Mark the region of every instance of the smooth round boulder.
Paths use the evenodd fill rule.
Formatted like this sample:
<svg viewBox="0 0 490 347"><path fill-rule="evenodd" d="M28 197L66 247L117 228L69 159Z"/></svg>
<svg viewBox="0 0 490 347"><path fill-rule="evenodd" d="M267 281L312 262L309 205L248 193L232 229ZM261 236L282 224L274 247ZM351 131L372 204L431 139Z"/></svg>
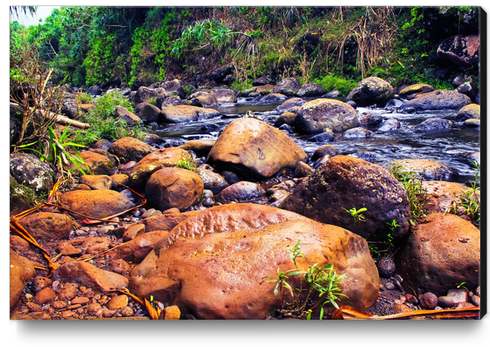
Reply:
<svg viewBox="0 0 490 347"><path fill-rule="evenodd" d="M429 118L414 127L414 131L419 132L431 132L449 130L453 127L453 122L449 120L443 118L437 117L432 117L434 118Z"/></svg>
<svg viewBox="0 0 490 347"><path fill-rule="evenodd" d="M305 178L278 207L295 212L320 222L339 226L358 234L369 240L385 240L390 232L394 239L400 239L408 233L410 214L406 192L402 184L396 180L392 174L380 166L361 159L353 158L349 156L337 155L327 160L309 177ZM357 211L362 208L368 209L362 213L364 220L357 221L349 210ZM394 220L399 227L392 230L388 227Z"/></svg>
<svg viewBox="0 0 490 347"><path fill-rule="evenodd" d="M297 132L302 133L319 133L324 132L325 129L328 128L335 132L341 132L359 125L359 121L355 109L347 103L332 99L325 99L319 98L305 103L300 108L294 122L294 127Z"/></svg>
<svg viewBox="0 0 490 347"><path fill-rule="evenodd" d="M390 100L394 97L395 93L395 89L391 84L384 80L378 77L369 77L360 81L357 85L346 98L346 101L354 101L357 105L362 107L374 105L383 106Z"/></svg>
<svg viewBox="0 0 490 347"><path fill-rule="evenodd" d="M163 107L161 111L162 119L163 123L183 123L213 118L219 116L219 111L211 108L206 108L194 106L186 105L178 105L172 106Z"/></svg>
<svg viewBox="0 0 490 347"><path fill-rule="evenodd" d="M136 164L132 168L129 174L129 184L134 187L136 187L144 185L151 175L154 172L165 167L174 167L182 160L192 160L191 155L186 151L180 148L170 147L156 150L147 155Z"/></svg>
<svg viewBox="0 0 490 347"><path fill-rule="evenodd" d="M285 168L295 168L299 161L307 161L307 155L288 135L264 122L253 118L243 118L232 121L222 132L208 155L207 162L216 166L219 171L226 170L234 171L245 178L256 179L268 178Z"/></svg>
<svg viewBox="0 0 490 347"><path fill-rule="evenodd" d="M226 204L224 203L237 202L249 202L258 199L263 198L266 194L265 190L259 185L253 182L241 181L227 187L220 192L216 197L216 202Z"/></svg>
<svg viewBox="0 0 490 347"><path fill-rule="evenodd" d="M288 96L296 96L301 87L301 85L299 81L295 78L286 78L282 80L275 86L274 85L273 93L277 93L282 94Z"/></svg>
<svg viewBox="0 0 490 347"><path fill-rule="evenodd" d="M157 300L178 306L184 315L190 311L198 319L263 319L269 315L271 310L281 308L284 299L291 301L288 291L280 291L276 297L273 292L275 284L264 280L268 276L276 277L278 269L283 272L294 268L288 249L300 242L300 248L304 256L296 260L298 269L304 271L316 263L319 268L331 263L337 275L347 274L340 281L341 292L347 296L340 299L339 305L345 304L364 310L374 303L379 292L379 276L365 240L345 229L312 221L293 213L275 208L251 204L229 204L208 209L178 225L157 244L152 252L132 271L128 289L137 296L147 298L151 296ZM300 288L300 276L293 276L292 288Z"/></svg>
<svg viewBox="0 0 490 347"><path fill-rule="evenodd" d="M178 168L163 168L153 173L150 177L146 184L145 191L145 195L149 203L162 211L172 208L177 208L182 211L187 209L198 202L200 202L204 188L203 182L199 175L189 170Z"/></svg>
<svg viewBox="0 0 490 347"><path fill-rule="evenodd" d="M70 217L64 214L47 212L38 212L26 216L17 221L36 239L49 240L55 240L68 239L72 228L72 221Z"/></svg>
<svg viewBox="0 0 490 347"><path fill-rule="evenodd" d="M138 161L140 160L150 153L157 149L138 139L131 137L125 137L115 141L108 150L111 153L119 157L126 159L126 161Z"/></svg>
<svg viewBox="0 0 490 347"><path fill-rule="evenodd" d="M402 104L400 108L402 109L427 110L457 109L460 109L466 105L471 103L471 99L466 95L453 90L436 90L436 91L425 93L419 95L415 98L411 100L407 101Z"/></svg>
<svg viewBox="0 0 490 347"><path fill-rule="evenodd" d="M54 180L56 176L54 170L46 163L40 161L34 154L19 152L15 152L10 155L10 174L18 183L31 188L38 192L42 192L46 193L51 191L54 185Z"/></svg>
<svg viewBox="0 0 490 347"><path fill-rule="evenodd" d="M60 205L70 210L81 214L87 216L95 218L104 218L123 212L132 208L135 206L125 195L119 192L111 190L75 190L59 195ZM74 214L75 218L85 218L78 214Z"/></svg>
<svg viewBox="0 0 490 347"><path fill-rule="evenodd" d="M204 164L197 168L196 173L200 176L203 181L204 189L211 190L213 194L217 194L221 192L221 191L229 186L229 183L225 180L223 176L218 173L214 172L213 168L209 164Z"/></svg>
<svg viewBox="0 0 490 347"><path fill-rule="evenodd" d="M303 97L311 97L324 95L326 92L324 88L319 84L315 83L308 83L304 85L303 85L297 93L298 96Z"/></svg>
<svg viewBox="0 0 490 347"><path fill-rule="evenodd" d="M476 104L472 103L474 104L470 104L463 107L458 111L457 116L458 121L459 121L470 119L480 119L481 115L480 114L480 105Z"/></svg>
<svg viewBox="0 0 490 347"><path fill-rule="evenodd" d="M474 289L479 285L480 271L480 231L471 223L453 214L431 213L413 228L395 256L395 261L397 265L397 272L404 280L402 284L408 292L409 288L419 294L431 292L439 296L446 295L447 291L463 282L467 288Z"/></svg>
<svg viewBox="0 0 490 347"><path fill-rule="evenodd" d="M449 181L453 173L453 170L445 165L432 160L426 159L400 159L402 160L397 160L397 164L401 166L404 170L409 172L412 171L418 174L420 179L434 181L434 180L441 181Z"/></svg>
<svg viewBox="0 0 490 347"><path fill-rule="evenodd" d="M399 92L399 96L403 98L404 98L410 95L415 94L431 92L435 90L434 87L428 84L414 84L405 87Z"/></svg>

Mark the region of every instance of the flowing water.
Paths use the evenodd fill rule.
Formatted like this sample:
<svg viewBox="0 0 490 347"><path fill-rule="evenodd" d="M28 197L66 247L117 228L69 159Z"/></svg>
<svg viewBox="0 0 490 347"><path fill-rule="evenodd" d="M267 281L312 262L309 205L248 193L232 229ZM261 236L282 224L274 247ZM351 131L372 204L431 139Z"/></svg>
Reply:
<svg viewBox="0 0 490 347"><path fill-rule="evenodd" d="M307 153L310 158L316 149L325 144L331 144L338 150L339 154L353 156L389 168L393 160L410 158L415 159L429 159L443 164L452 169L454 173L451 180L469 185L475 178L477 172L472 164L471 154L480 151L480 129L464 127L461 122L456 121L457 110L429 111L408 114L398 113L393 109L357 108L358 115L368 111L372 113L381 115L384 119L397 118L402 126L397 131L389 133L376 133L374 128L371 137L359 139L345 139L337 133L335 141L313 142L308 140L313 135L290 135L293 140ZM160 136L165 143L164 146L176 146L193 139L217 139L221 130L233 120L241 117L248 111L253 111L257 118L273 125L278 116L274 110L280 103L272 104L259 104L240 101L236 104L224 104L217 108L221 115L217 118L193 122L188 124L167 124L152 128L153 132ZM432 117L439 117L454 121L454 127L449 130L434 132L414 132L413 127Z"/></svg>

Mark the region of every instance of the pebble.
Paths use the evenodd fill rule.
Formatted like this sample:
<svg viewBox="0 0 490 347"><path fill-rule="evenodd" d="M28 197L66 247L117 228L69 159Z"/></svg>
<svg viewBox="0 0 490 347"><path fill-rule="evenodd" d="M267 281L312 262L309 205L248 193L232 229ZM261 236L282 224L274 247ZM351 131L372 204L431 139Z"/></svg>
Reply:
<svg viewBox="0 0 490 347"><path fill-rule="evenodd" d="M51 306L55 309L63 309L67 307L68 305L65 301L61 301L57 300L59 301L54 301Z"/></svg>
<svg viewBox="0 0 490 347"><path fill-rule="evenodd" d="M400 303L393 306L393 310L395 314L404 312L408 312L413 311L406 305Z"/></svg>
<svg viewBox="0 0 490 347"><path fill-rule="evenodd" d="M452 298L448 296L440 296L438 300L438 305L444 308L445 307L453 307L455 304Z"/></svg>
<svg viewBox="0 0 490 347"><path fill-rule="evenodd" d="M474 295L473 294L470 298L471 302L472 303L477 306L480 306L480 296Z"/></svg>
<svg viewBox="0 0 490 347"><path fill-rule="evenodd" d="M72 305L78 304L83 305L88 304L90 299L86 297L77 297L70 301Z"/></svg>
<svg viewBox="0 0 490 347"><path fill-rule="evenodd" d="M393 276L395 273L396 268L393 259L389 257L383 257L376 262L380 276L385 278L389 278Z"/></svg>
<svg viewBox="0 0 490 347"><path fill-rule="evenodd" d="M114 310L121 309L127 306L128 304L128 297L125 295L118 295L113 298L107 303L107 307Z"/></svg>
<svg viewBox="0 0 490 347"><path fill-rule="evenodd" d="M395 285L391 282L387 282L385 285L385 288L388 290L394 290L396 289Z"/></svg>
<svg viewBox="0 0 490 347"><path fill-rule="evenodd" d="M420 299L420 306L424 309L434 309L438 304L438 298L436 294L429 292L425 292Z"/></svg>
<svg viewBox="0 0 490 347"><path fill-rule="evenodd" d="M33 301L37 304L42 305L47 303L55 299L56 295L56 293L50 288L52 287L48 287L44 288L34 296Z"/></svg>
<svg viewBox="0 0 490 347"><path fill-rule="evenodd" d="M33 281L32 284L32 288L35 293L37 293L39 292L46 287L50 287L52 285L52 281L50 278L41 276L36 276Z"/></svg>
<svg viewBox="0 0 490 347"><path fill-rule="evenodd" d="M468 300L468 291L462 288L457 288L459 289L452 289L448 290L448 292L447 296L451 298L455 304L457 304L461 302L467 302Z"/></svg>

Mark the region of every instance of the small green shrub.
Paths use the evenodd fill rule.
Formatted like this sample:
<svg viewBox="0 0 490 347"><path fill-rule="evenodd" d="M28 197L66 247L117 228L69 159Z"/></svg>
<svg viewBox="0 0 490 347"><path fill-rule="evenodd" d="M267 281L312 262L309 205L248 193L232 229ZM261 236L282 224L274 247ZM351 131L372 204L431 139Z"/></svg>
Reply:
<svg viewBox="0 0 490 347"><path fill-rule="evenodd" d="M343 97L347 96L356 86L358 82L354 80L350 79L346 79L332 74L329 74L323 77L313 79L312 82L319 84L328 92L335 90L339 91Z"/></svg>
<svg viewBox="0 0 490 347"><path fill-rule="evenodd" d="M179 168L180 168L195 172L197 167L195 161L191 158L182 158L182 159L178 161L177 165L174 167Z"/></svg>
<svg viewBox="0 0 490 347"><path fill-rule="evenodd" d="M91 94L90 94L82 92L76 94L76 98L75 99L77 104L88 104L92 102L93 98Z"/></svg>

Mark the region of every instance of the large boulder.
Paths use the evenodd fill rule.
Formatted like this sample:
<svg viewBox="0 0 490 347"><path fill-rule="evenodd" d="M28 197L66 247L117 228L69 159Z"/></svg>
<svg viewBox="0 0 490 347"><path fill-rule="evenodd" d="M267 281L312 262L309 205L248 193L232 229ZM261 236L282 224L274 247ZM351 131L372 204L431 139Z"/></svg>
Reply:
<svg viewBox="0 0 490 347"><path fill-rule="evenodd" d="M426 159L400 159L402 160L397 160L397 164L401 166L404 170L410 172L415 172L419 176L421 180L429 180L448 181L451 177L453 173L453 170L447 166L441 163L432 160Z"/></svg>
<svg viewBox="0 0 490 347"><path fill-rule="evenodd" d="M427 84L414 84L405 87L399 92L399 96L403 98L404 98L410 95L415 94L431 92L435 90L431 85Z"/></svg>
<svg viewBox="0 0 490 347"><path fill-rule="evenodd" d="M318 99L307 102L300 107L294 122L294 126L295 130L301 133L319 133L324 132L326 128L339 132L358 126L359 122L357 114L354 108L348 104L344 102L332 99L324 99L320 98Z"/></svg>
<svg viewBox="0 0 490 347"><path fill-rule="evenodd" d="M15 152L10 155L10 175L20 184L33 189L37 192L42 192L46 193L52 190L54 183L54 179L56 176L54 170L46 163L40 161L34 154L19 152Z"/></svg>
<svg viewBox="0 0 490 347"><path fill-rule="evenodd" d="M10 253L10 264L9 268L10 272L10 311L18 303L23 293L26 281L33 278L36 274L34 266L28 259L20 256L15 252L11 248Z"/></svg>
<svg viewBox="0 0 490 347"><path fill-rule="evenodd" d="M337 274L347 274L341 280L342 293L346 295L340 302L364 311L374 303L379 291L379 274L369 252L369 247L364 239L342 228L314 222L296 214L275 208L251 204L232 204L212 208L186 220L161 239L141 264L132 271L128 289L137 296L154 299L178 306L184 314L188 312L201 319L265 319L273 309L281 308L284 299L291 300L287 291L273 294L275 284L263 280L268 276L276 277L278 268L283 272L294 268L288 249L300 241L303 256L297 259L297 267L303 271L316 264L321 267L331 263ZM301 278L295 275L293 286L299 289Z"/></svg>
<svg viewBox="0 0 490 347"><path fill-rule="evenodd" d="M169 106L162 108L161 112L162 118L163 123L183 123L187 122L207 119L216 117L220 114L217 110L210 108L206 108L194 106L184 105L179 105L175 106Z"/></svg>
<svg viewBox="0 0 490 347"><path fill-rule="evenodd" d="M115 141L110 147L108 151L113 154L119 157L123 158L127 161L139 161L147 155L157 149L138 139L130 137L125 137Z"/></svg>
<svg viewBox="0 0 490 347"><path fill-rule="evenodd" d="M237 99L236 95L234 91L230 89L214 89L211 94L216 98L217 103L221 104L224 103L236 103Z"/></svg>
<svg viewBox="0 0 490 347"><path fill-rule="evenodd" d="M414 131L419 132L433 132L440 131L449 130L453 127L453 122L449 120L439 117L433 117L425 120L421 123L415 126L414 127Z"/></svg>
<svg viewBox="0 0 490 347"><path fill-rule="evenodd" d="M436 90L436 91L420 94L415 98L411 100L404 102L401 106L402 109L411 108L418 110L430 110L453 109L460 109L464 106L471 103L471 99L466 95L453 90Z"/></svg>
<svg viewBox="0 0 490 347"><path fill-rule="evenodd" d="M243 181L235 183L224 189L216 197L216 202L224 204L234 202L248 202L265 197L266 192L258 183Z"/></svg>
<svg viewBox="0 0 490 347"><path fill-rule="evenodd" d="M208 77L217 83L221 83L228 75L232 74L235 68L233 62L222 67L216 69L211 72Z"/></svg>
<svg viewBox="0 0 490 347"><path fill-rule="evenodd" d="M468 221L451 214L431 213L414 228L396 255L397 273L404 279L403 286L407 291L411 290L419 294L431 292L437 295L446 295L447 291L464 282L467 288L474 289L479 285L480 271L480 231Z"/></svg>
<svg viewBox="0 0 490 347"><path fill-rule="evenodd" d="M290 112L292 107L301 106L307 102L304 99L297 97L294 98L291 98L285 101L274 109L278 114L282 114L286 112Z"/></svg>
<svg viewBox="0 0 490 347"><path fill-rule="evenodd" d="M143 102L147 102L149 100L148 99L156 97L161 93L165 91L163 88L151 88L144 86L140 86L142 87L139 87L134 95L132 100L134 104L139 104Z"/></svg>
<svg viewBox="0 0 490 347"><path fill-rule="evenodd" d="M442 59L451 61L459 66L466 67L479 63L480 53L480 35L455 35L444 40L439 46L437 50L437 55Z"/></svg>
<svg viewBox="0 0 490 347"><path fill-rule="evenodd" d="M338 155L329 159L322 165L309 177L303 180L278 207L295 212L320 222L340 226L360 235L369 240L385 240L389 232L396 239L400 239L408 233L410 214L406 192L402 184L397 181L392 174L380 166L363 160L346 156ZM365 216L365 221L356 221L347 210L364 208L368 210L361 213ZM390 230L389 225L395 220L399 226L394 230Z"/></svg>
<svg viewBox="0 0 490 347"><path fill-rule="evenodd" d="M311 97L324 95L326 92L324 88L319 84L315 83L308 83L304 85L303 85L297 93L298 96L303 97Z"/></svg>
<svg viewBox="0 0 490 347"><path fill-rule="evenodd" d="M183 84L181 80L177 79L172 79L174 80L162 82L160 86L160 87L165 89L166 92L176 95L183 99L185 96L185 92L183 88Z"/></svg>
<svg viewBox="0 0 490 347"><path fill-rule="evenodd" d="M388 101L394 97L395 93L395 89L391 84L384 80L378 77L369 77L360 81L358 84L346 98L346 101L353 101L359 106L368 106L373 105L384 106Z"/></svg>
<svg viewBox="0 0 490 347"><path fill-rule="evenodd" d="M108 156L100 153L96 150L80 152L80 156L85 164L89 167L92 174L101 175L112 175L117 171L117 167L115 162ZM76 173L80 174L79 169L73 163L69 165L69 169L72 169L72 174ZM86 174L88 173L83 165L81 165Z"/></svg>
<svg viewBox="0 0 490 347"><path fill-rule="evenodd" d="M286 134L262 121L252 118L243 118L232 121L219 136L215 144L209 153L207 162L216 164L217 167L225 168L240 174L245 177L256 178L269 178L284 168L295 168L299 161L307 161L307 154L289 137Z"/></svg>
<svg viewBox="0 0 490 347"><path fill-rule="evenodd" d="M139 111L138 114L139 118L146 123L157 122L160 120L161 109L156 106L146 102L145 102L138 105L142 108L137 107Z"/></svg>
<svg viewBox="0 0 490 347"><path fill-rule="evenodd" d="M119 192L111 190L73 190L60 195L59 199L60 205L70 210L81 214L87 216L95 218L103 218L111 216L115 214L123 212L132 208L135 206L125 195ZM77 214L73 214L77 218L83 218Z"/></svg>
<svg viewBox="0 0 490 347"><path fill-rule="evenodd" d="M480 111L480 105L476 104L473 103L465 106L458 111L457 117L458 121L470 119L480 119L481 116Z"/></svg>
<svg viewBox="0 0 490 347"><path fill-rule="evenodd" d="M18 220L18 221L29 233L32 236L36 239L49 240L47 241L55 240L68 239L72 228L72 221L70 217L64 214L47 212L38 212L26 216Z"/></svg>
<svg viewBox="0 0 490 347"><path fill-rule="evenodd" d="M151 175L154 172L165 167L175 167L180 160L191 160L192 158L188 152L182 149L174 147L168 147L170 148L159 149L152 152L147 155L136 164L131 170L129 177L129 182L131 186L136 187L144 185Z"/></svg>
<svg viewBox="0 0 490 347"><path fill-rule="evenodd" d="M118 105L117 107L116 105L116 113L117 119L120 119L130 126L134 126L136 124L142 122L141 118L136 115L122 106Z"/></svg>
<svg viewBox="0 0 490 347"><path fill-rule="evenodd" d="M273 92L276 93L282 94L288 96L296 96L300 89L301 89L301 85L299 81L295 78L286 78L282 80L274 87Z"/></svg>
<svg viewBox="0 0 490 347"><path fill-rule="evenodd" d="M162 168L152 174L147 182L145 189L145 195L149 203L162 211L172 208L177 208L180 210L185 210L200 201L203 193L204 185L202 180L199 175L189 170L178 168Z"/></svg>
<svg viewBox="0 0 490 347"><path fill-rule="evenodd" d="M441 181L424 181L422 184L422 188L426 190L429 198L424 205L424 210L430 212L438 212L442 213L449 212L457 215L465 219L469 218L466 212L466 208L462 204L465 202L461 198L468 198L471 194L475 193L477 198L479 201L480 191L472 189L460 183ZM468 194L464 193L468 191Z"/></svg>

